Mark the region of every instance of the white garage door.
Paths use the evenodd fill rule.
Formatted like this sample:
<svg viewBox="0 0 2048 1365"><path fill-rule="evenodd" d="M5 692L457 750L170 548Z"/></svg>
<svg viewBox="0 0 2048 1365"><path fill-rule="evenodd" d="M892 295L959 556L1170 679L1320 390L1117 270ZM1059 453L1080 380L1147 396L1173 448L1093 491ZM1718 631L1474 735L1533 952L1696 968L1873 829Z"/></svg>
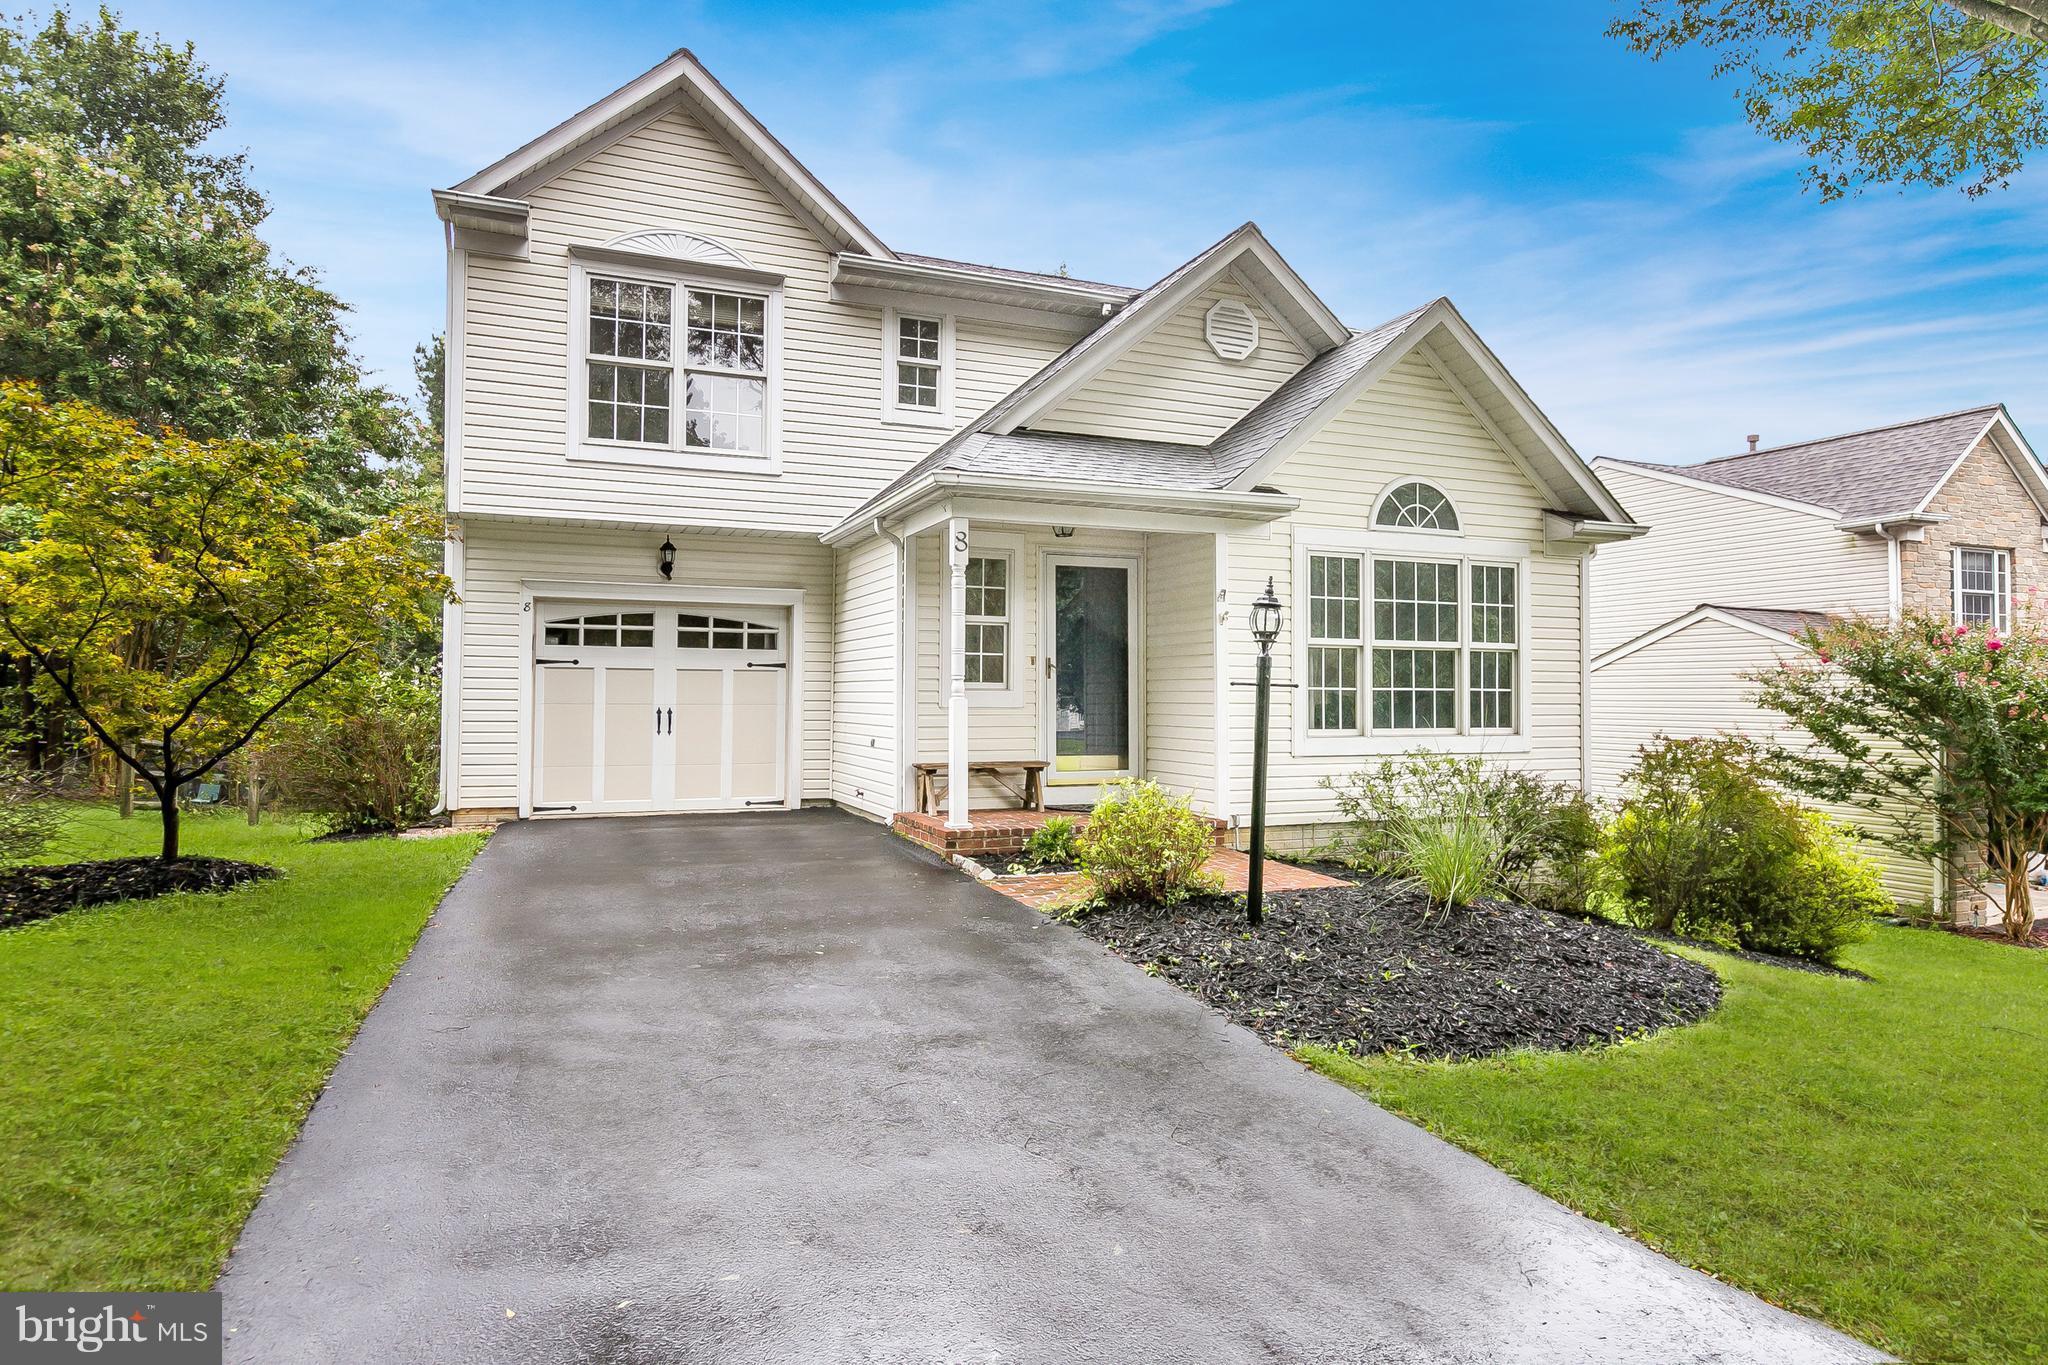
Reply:
<svg viewBox="0 0 2048 1365"><path fill-rule="evenodd" d="M781 608L725 606L658 607L544 602L536 607L533 810L535 814L724 809L783 804L787 793L788 646L787 615Z"/></svg>

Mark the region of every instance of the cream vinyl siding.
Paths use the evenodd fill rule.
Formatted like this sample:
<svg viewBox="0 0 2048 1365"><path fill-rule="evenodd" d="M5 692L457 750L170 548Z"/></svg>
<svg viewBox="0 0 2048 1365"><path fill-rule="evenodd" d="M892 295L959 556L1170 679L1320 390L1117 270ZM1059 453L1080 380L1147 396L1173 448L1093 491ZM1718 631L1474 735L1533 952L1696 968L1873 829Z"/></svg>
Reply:
<svg viewBox="0 0 2048 1365"><path fill-rule="evenodd" d="M830 302L828 251L791 212L691 118L673 110L530 192L530 260L466 255L463 339L459 507L465 512L818 533L823 530L944 438L944 429L884 426L879 417L882 336L879 310ZM674 466L567 459L569 373L569 246L602 244L635 229L666 227L709 236L738 251L759 268L785 275L780 380L781 474L688 469L683 451ZM962 320L957 330L956 417L969 418L1065 348L1060 335Z"/></svg>
<svg viewBox="0 0 2048 1365"><path fill-rule="evenodd" d="M1179 793L1193 797L1197 808L1206 811L1213 803L1215 737L1214 582L1214 537L1206 534L1151 533L1145 537L1145 606L1143 614L1145 670L1143 679L1144 775Z"/></svg>
<svg viewBox="0 0 2048 1365"><path fill-rule="evenodd" d="M1798 645L1772 640L1723 622L1705 618L1595 669L1592 682L1594 791L1610 798L1618 793L1620 775L1634 763L1638 750L1653 743L1658 735L1684 739L1732 731L1791 743L1802 732L1754 703L1755 687L1741 675L1806 655ZM1936 888L1933 868L1869 840L1862 847L1879 867L1888 893L1914 907L1931 902ZM1816 808L1850 824L1870 819L1868 812L1820 804Z"/></svg>
<svg viewBox="0 0 2048 1365"><path fill-rule="evenodd" d="M1596 471L1637 523L1651 528L1644 537L1600 548L1594 560L1594 648L1608 650L1701 604L1804 609L1883 616L1889 612L1889 549L1883 541L1836 530L1833 516L1805 513L1673 483L1606 461Z"/></svg>
<svg viewBox="0 0 2048 1365"><path fill-rule="evenodd" d="M1302 499L1302 508L1269 529L1239 532L1229 536L1228 678L1254 678L1257 652L1246 622L1247 607L1271 577L1284 606L1283 635L1274 650L1276 682L1293 682L1294 635L1305 627L1292 580L1296 541L1322 527L1371 534L1370 520L1379 495L1396 479L1423 478L1451 497L1461 518L1461 535L1441 540L1444 554L1458 554L1463 541L1510 542L1529 547L1520 646L1529 652L1528 692L1522 699L1525 742L1506 736L1472 737L1484 755L1561 780L1578 781L1581 713L1579 591L1580 555L1569 546L1546 553L1541 514L1548 501L1500 448L1425 360L1410 355L1263 480ZM1274 689L1267 820L1277 831L1275 847L1311 842L1340 817L1323 778L1340 778L1377 759L1379 753L1294 755L1294 709L1306 703L1298 688ZM1228 691L1233 815L1241 822L1249 813L1253 709L1251 688ZM1429 736L1361 742L1381 750L1430 747Z"/></svg>
<svg viewBox="0 0 2048 1365"><path fill-rule="evenodd" d="M835 559L837 630L832 656L832 797L838 804L885 819L896 809L897 766L896 756L898 613L897 552L893 542L873 536L839 551Z"/></svg>
<svg viewBox="0 0 2048 1365"><path fill-rule="evenodd" d="M1041 557L1045 551L1142 557L1145 537L1141 534L1079 528L1071 538L1057 539L1047 527L1015 527L977 523L970 526L971 554L1006 553L1012 556L1010 620L1012 687L1000 693L969 688L969 758L975 760L1045 758L1038 713L1045 679L1041 640ZM948 756L944 615L948 596L941 529L914 538L916 635L915 686L917 756L920 761L944 761ZM1014 798L986 779L977 777L970 792L975 808L1014 805ZM1058 801L1058 788L1048 788L1048 802Z"/></svg>
<svg viewBox="0 0 2048 1365"><path fill-rule="evenodd" d="M517 808L521 735L529 723L520 711L533 617L520 611L523 580L660 585L655 556L664 533L510 523L471 518L462 525L466 567L459 587L462 608L458 808ZM804 658L790 660L792 697L801 667L803 762L800 793L805 800L831 798L834 601L832 553L813 538L674 533L670 536L678 548L673 583L713 587L766 587L804 590ZM593 589L593 600L610 600L602 589Z"/></svg>
<svg viewBox="0 0 2048 1365"><path fill-rule="evenodd" d="M1126 354L1030 426L1036 429L1197 445L1210 442L1303 365L1310 357L1279 327L1251 293L1226 275L1165 321ZM1204 337L1206 311L1221 298L1232 298L1248 306L1259 323L1260 339L1256 353L1241 362L1219 359Z"/></svg>

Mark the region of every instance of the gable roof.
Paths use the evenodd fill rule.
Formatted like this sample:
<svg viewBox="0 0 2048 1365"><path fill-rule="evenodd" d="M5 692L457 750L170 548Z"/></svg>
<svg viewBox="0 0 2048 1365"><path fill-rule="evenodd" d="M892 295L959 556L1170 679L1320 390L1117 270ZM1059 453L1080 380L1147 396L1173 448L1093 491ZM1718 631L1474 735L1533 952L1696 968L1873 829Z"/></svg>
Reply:
<svg viewBox="0 0 2048 1365"><path fill-rule="evenodd" d="M988 275L996 278L1038 284L1075 287L1122 294L1129 299L1144 291L1140 288L1078 278L1062 274L1028 271L992 265L954 260L949 258L899 251L895 258L901 262L942 267L952 270Z"/></svg>
<svg viewBox="0 0 2048 1365"><path fill-rule="evenodd" d="M1768 448L1679 467L1632 460L1617 463L1679 475L1691 480L1764 494L1829 509L1847 523L1921 512L1960 462L2004 415L2002 405L1991 404L1821 439ZM2037 478L2036 498L2048 490L2048 481Z"/></svg>
<svg viewBox="0 0 2048 1365"><path fill-rule="evenodd" d="M1526 404L1527 398L1442 297L1344 341L1306 364L1207 446L999 428L997 414L1015 411L1019 397L1142 304L1142 299L1053 361L845 517L824 539L837 540L903 500L916 486L946 477L1033 477L1074 483L1180 491L1252 492L1261 473L1296 447L1394 363L1431 337L1443 336L1484 383L1497 384L1505 422L1521 422L1505 410L1510 398ZM1478 418L1509 448L1510 458L1546 466L1549 477L1536 482L1558 498L1557 512L1576 523L1605 527L1615 536L1641 533L1583 460L1558 437L1549 445L1535 427L1522 422L1520 442L1490 421L1464 388ZM1212 257L1229 239L1194 259ZM1184 276L1186 265L1160 283Z"/></svg>
<svg viewBox="0 0 2048 1365"><path fill-rule="evenodd" d="M1660 642L1700 622L1716 622L1776 643L1808 648L1804 633L1846 619L1839 615L1816 610L1703 604L1683 611L1673 617L1601 652L1590 661L1596 671Z"/></svg>
<svg viewBox="0 0 2048 1365"><path fill-rule="evenodd" d="M686 49L678 49L660 64L453 187L456 194L515 200L680 102L787 203L835 246L893 260L896 255L771 133Z"/></svg>

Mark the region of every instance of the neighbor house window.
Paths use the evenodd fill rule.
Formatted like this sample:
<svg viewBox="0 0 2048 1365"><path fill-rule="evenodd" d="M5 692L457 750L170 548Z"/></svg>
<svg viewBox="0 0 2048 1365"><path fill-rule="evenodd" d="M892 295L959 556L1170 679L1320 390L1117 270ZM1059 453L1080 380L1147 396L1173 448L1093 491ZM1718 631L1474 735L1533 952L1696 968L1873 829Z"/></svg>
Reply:
<svg viewBox="0 0 2048 1365"><path fill-rule="evenodd" d="M2004 550L1962 548L1955 551L1953 565L1954 595L1954 619L1958 625L1988 625L2001 632L2009 627L2011 595L2010 551Z"/></svg>
<svg viewBox="0 0 2048 1365"><path fill-rule="evenodd" d="M759 455L767 451L767 392L769 377L768 299L754 294L594 275L588 279L585 362L585 433L587 440L712 453ZM674 345L678 323L684 332L682 347Z"/></svg>
<svg viewBox="0 0 2048 1365"><path fill-rule="evenodd" d="M966 571L965 643L965 680L970 686L1008 687L1008 672L1011 589L1009 556L975 556L968 559Z"/></svg>
<svg viewBox="0 0 2048 1365"><path fill-rule="evenodd" d="M1309 732L1317 735L1513 733L1520 725L1520 569L1515 565L1401 554L1313 552L1306 556L1306 697Z"/></svg>

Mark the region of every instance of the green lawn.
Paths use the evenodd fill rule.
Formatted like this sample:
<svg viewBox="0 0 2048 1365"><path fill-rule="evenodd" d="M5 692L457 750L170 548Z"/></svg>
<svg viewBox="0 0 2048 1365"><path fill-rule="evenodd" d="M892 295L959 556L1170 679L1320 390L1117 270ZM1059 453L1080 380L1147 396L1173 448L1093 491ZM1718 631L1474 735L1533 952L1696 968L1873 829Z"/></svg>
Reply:
<svg viewBox="0 0 2048 1365"><path fill-rule="evenodd" d="M1725 1005L1704 1023L1613 1049L1452 1064L1311 1054L1310 1062L1545 1192L1684 1261L1915 1361L2021 1362L2048 1359L2048 969L2048 954L1925 931L1882 929L1844 961L1877 979L1864 984L1707 955L1726 983Z"/></svg>
<svg viewBox="0 0 2048 1365"><path fill-rule="evenodd" d="M480 847L481 837L315 843L289 824L251 828L236 813L188 818L186 851L271 863L288 875L219 896L182 895L75 912L0 933L0 1260L0 1289L200 1289L210 1285L268 1177L357 1026L406 956L432 908ZM82 808L48 862L153 852L158 828L148 814L123 823L110 809Z"/></svg>

